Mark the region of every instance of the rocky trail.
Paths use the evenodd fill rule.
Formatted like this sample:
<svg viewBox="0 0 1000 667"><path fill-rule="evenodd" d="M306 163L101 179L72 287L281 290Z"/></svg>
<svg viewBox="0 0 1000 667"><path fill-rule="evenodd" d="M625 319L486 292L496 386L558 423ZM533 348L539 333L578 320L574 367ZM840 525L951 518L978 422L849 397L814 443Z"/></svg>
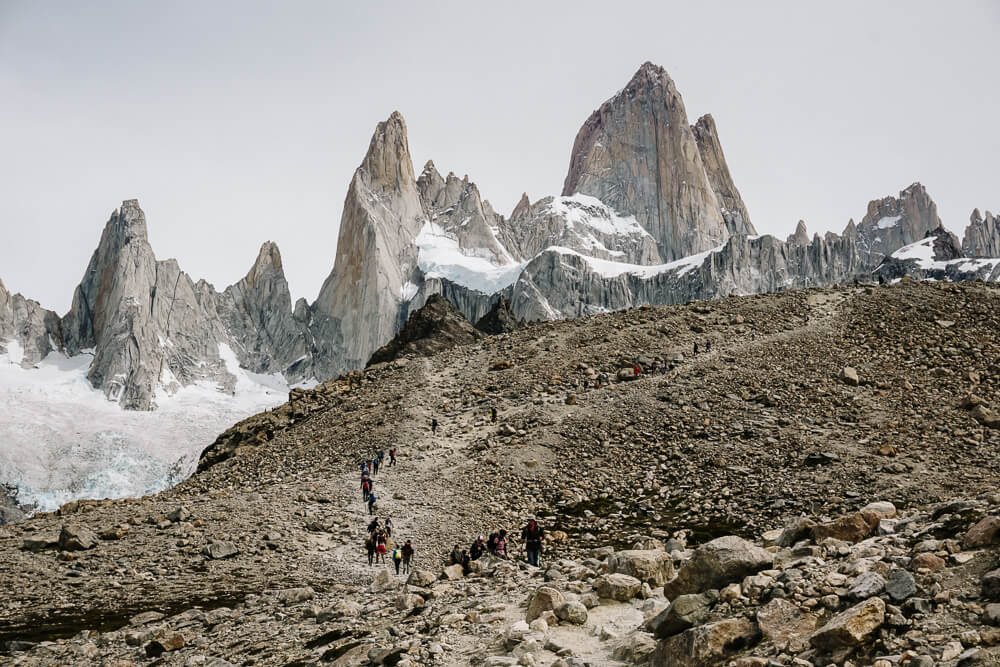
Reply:
<svg viewBox="0 0 1000 667"><path fill-rule="evenodd" d="M999 513L997 487L1000 440L991 406L1000 403L1000 293L985 285L916 284L905 281L897 286L830 288L627 311L533 326L421 357L404 356L293 395L288 404L235 425L207 451L200 473L169 491L137 500L79 502L0 530L0 647L14 664L421 664L436 665L781 664L968 664L997 657L989 574L1000 563L988 520ZM361 457L394 446L400 451L398 464L375 475L379 517L392 516L398 540L412 539L416 551L412 576L368 566L363 546L369 515L360 495L358 466ZM448 551L503 526L515 535L528 516L537 516L551 536L539 568L486 558L467 577L443 567ZM857 636L820 630L850 611L866 614ZM757 564L728 572L716 552ZM914 592L899 594L900 569L913 578Z"/></svg>

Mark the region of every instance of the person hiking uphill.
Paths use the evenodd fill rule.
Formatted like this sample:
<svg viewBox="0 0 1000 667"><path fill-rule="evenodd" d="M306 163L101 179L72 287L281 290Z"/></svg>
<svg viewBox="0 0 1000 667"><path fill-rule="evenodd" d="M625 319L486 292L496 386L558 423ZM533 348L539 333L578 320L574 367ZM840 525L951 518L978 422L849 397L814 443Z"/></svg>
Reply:
<svg viewBox="0 0 1000 667"><path fill-rule="evenodd" d="M365 547L367 554L369 566L372 566L374 563L374 557L376 549L375 538L374 533L369 533L369 534L365 541Z"/></svg>
<svg viewBox="0 0 1000 667"><path fill-rule="evenodd" d="M469 556L471 560L478 560L486 551L485 541L483 536L479 536L475 542L474 541L469 550Z"/></svg>
<svg viewBox="0 0 1000 667"><path fill-rule="evenodd" d="M363 476L361 482L361 488L364 502L367 502L369 495L373 492L373 487L371 479L367 476Z"/></svg>
<svg viewBox="0 0 1000 667"><path fill-rule="evenodd" d="M396 449L392 447L389 451L390 461L389 466L393 468L396 464Z"/></svg>
<svg viewBox="0 0 1000 667"><path fill-rule="evenodd" d="M387 538L391 538L392 535L393 525L391 517L387 517L384 523L383 527Z"/></svg>
<svg viewBox="0 0 1000 667"><path fill-rule="evenodd" d="M372 493L369 494L367 503L368 505L368 515L375 515L375 509L376 497L373 491Z"/></svg>
<svg viewBox="0 0 1000 667"><path fill-rule="evenodd" d="M400 569L402 561L402 549L398 546L393 549L391 554L391 558L395 567L397 577L400 573Z"/></svg>
<svg viewBox="0 0 1000 667"><path fill-rule="evenodd" d="M379 518L377 516L368 524L367 531L369 534L373 533L380 529Z"/></svg>
<svg viewBox="0 0 1000 667"><path fill-rule="evenodd" d="M372 471L373 476L378 473L379 466L379 462L378 455L374 454L371 461Z"/></svg>
<svg viewBox="0 0 1000 667"><path fill-rule="evenodd" d="M438 427L438 423L436 418L433 418L431 424L432 434L436 434L436 432Z"/></svg>
<svg viewBox="0 0 1000 667"><path fill-rule="evenodd" d="M538 567L542 541L545 535L544 530L540 527L535 519L531 519L521 533L521 537L525 547L528 564Z"/></svg>
<svg viewBox="0 0 1000 667"><path fill-rule="evenodd" d="M410 540L407 539L402 549L402 565L404 573L410 573L411 562L415 552Z"/></svg>
<svg viewBox="0 0 1000 667"><path fill-rule="evenodd" d="M498 415L496 407L491 407L490 416L491 422L494 423L497 421L497 415Z"/></svg>

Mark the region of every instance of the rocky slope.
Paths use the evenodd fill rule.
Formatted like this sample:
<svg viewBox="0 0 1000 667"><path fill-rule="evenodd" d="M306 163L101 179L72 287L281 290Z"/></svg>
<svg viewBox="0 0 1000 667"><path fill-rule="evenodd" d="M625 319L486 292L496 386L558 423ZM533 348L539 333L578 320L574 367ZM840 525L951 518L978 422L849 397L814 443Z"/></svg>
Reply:
<svg viewBox="0 0 1000 667"><path fill-rule="evenodd" d="M170 491L140 499L80 502L0 530L0 640L14 665L97 662L181 664L403 664L954 665L990 664L1000 650L996 615L1000 509L994 462L1000 451L997 287L979 283L920 283L906 279L892 286L799 290L543 323L425 357L403 357L295 394L291 403L235 426L247 435L240 445ZM361 545L367 518L357 487L357 461L378 448L399 448L400 462L375 476L379 516L392 515L398 539L412 539L418 551L412 578L368 567ZM486 561L467 577L441 566L449 549L502 526L514 530L530 514L552 533L539 570L518 563Z"/></svg>

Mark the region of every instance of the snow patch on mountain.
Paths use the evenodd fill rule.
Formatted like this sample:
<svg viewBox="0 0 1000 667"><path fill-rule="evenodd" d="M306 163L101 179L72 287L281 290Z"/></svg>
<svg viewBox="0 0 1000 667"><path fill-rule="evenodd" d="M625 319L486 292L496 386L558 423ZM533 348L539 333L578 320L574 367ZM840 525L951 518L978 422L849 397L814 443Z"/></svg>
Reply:
<svg viewBox="0 0 1000 667"><path fill-rule="evenodd" d="M1000 264L1000 258L981 259L961 258L943 261L934 259L934 244L936 240L936 236L930 236L914 243L904 246L890 255L891 258L899 260L914 260L918 268L925 270L943 270L950 266L956 267L960 272L973 272L984 268L994 272Z"/></svg>
<svg viewBox="0 0 1000 667"><path fill-rule="evenodd" d="M424 224L415 241L418 251L418 266L428 278L443 278L473 290L487 294L498 292L516 281L526 263L509 261L497 264L489 259L494 254L485 248L461 248L455 235L449 233L439 225L429 221Z"/></svg>
<svg viewBox="0 0 1000 667"><path fill-rule="evenodd" d="M877 221L875 227L878 229L888 229L897 226L902 217L903 216L889 216L883 217Z"/></svg>
<svg viewBox="0 0 1000 667"><path fill-rule="evenodd" d="M675 272L676 277L681 277L702 265L709 256L722 250L725 245L720 245L710 250L684 257L668 263L655 265L639 265L600 259L588 256L568 248L554 246L547 249L549 251L578 256L584 259L593 271L605 278L615 278L624 274L632 275L644 279L648 279L664 273Z"/></svg>
<svg viewBox="0 0 1000 667"><path fill-rule="evenodd" d="M164 490L188 477L195 470L201 450L234 422L287 401L287 385L279 375L262 376L240 369L231 350L219 349L229 369L237 378L235 394L220 392L216 383L202 382L186 387L175 387L171 395L163 388L157 391L155 411L128 411L109 401L101 391L93 388L86 377L93 355L84 353L70 358L54 351L30 370L21 368L10 348L0 358L0 480L19 486L19 501L47 512L75 499L133 497Z"/></svg>

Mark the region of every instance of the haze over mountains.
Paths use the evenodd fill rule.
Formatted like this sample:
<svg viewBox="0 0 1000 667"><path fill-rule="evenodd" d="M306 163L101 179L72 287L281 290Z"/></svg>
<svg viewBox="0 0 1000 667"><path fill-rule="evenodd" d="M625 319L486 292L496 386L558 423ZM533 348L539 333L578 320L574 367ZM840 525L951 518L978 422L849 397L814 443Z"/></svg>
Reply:
<svg viewBox="0 0 1000 667"><path fill-rule="evenodd" d="M271 377L278 386L321 381L364 365L434 293L444 295L473 323L483 317L503 295L516 318L530 321L558 319L632 307L873 279L893 280L906 273L931 279L998 279L1000 227L995 216L974 211L961 244L942 229L934 201L919 182L869 204L859 223L850 220L842 234L810 235L802 222L786 240L757 235L723 152L718 128L709 114L691 124L678 89L663 68L646 62L623 88L586 119L574 142L562 193L533 200L526 192L508 218L498 214L468 176L443 175L432 161L417 172L410 156L406 122L397 111L379 124L347 191L332 270L314 302L292 302L277 245L266 241L245 277L222 291L185 273L174 259L158 260L148 240L146 216L136 199L125 200L111 216L73 297L72 310L62 317L0 286L0 355L28 370L54 352L72 358L93 354L86 366L86 379L109 400L127 409L151 410L184 387L204 385L232 395L252 377ZM887 270L879 268L885 260L902 251Z"/></svg>

